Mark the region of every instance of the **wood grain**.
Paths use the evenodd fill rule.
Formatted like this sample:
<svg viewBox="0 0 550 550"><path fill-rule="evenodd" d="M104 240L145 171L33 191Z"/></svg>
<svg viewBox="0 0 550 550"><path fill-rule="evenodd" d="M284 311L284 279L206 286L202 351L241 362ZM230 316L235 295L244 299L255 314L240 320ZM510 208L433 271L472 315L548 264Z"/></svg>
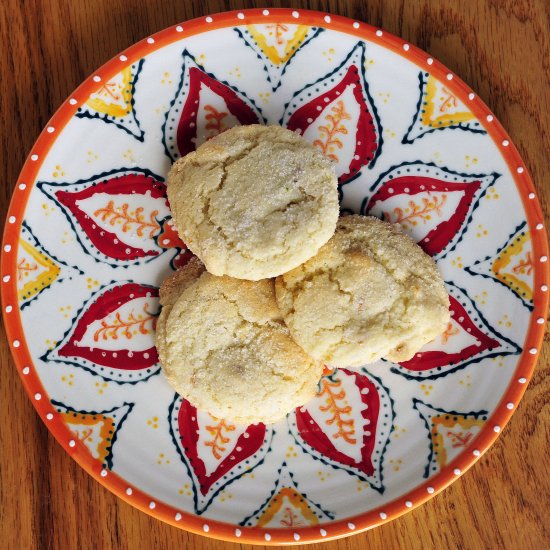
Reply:
<svg viewBox="0 0 550 550"><path fill-rule="evenodd" d="M415 0L389 0L353 1L327 0L300 2L273 2L274 7L299 7L334 12L380 26L425 49L463 78L492 108L517 145L533 177L547 215L550 196L550 94L550 3L546 0ZM0 6L0 131L3 177L0 187L0 218L3 222L9 200L24 159L44 124L70 92L97 67L130 44L169 25L208 13L263 5L253 1L101 0L74 2L70 0L3 0ZM240 546L218 542L167 526L122 502L84 473L51 437L33 409L18 378L3 335L0 345L2 371L0 403L1 416L0 433L0 529L3 548L40 549L116 549L191 548L210 550ZM547 336L536 373L518 410L496 444L469 473L424 506L385 526L347 539L313 546L326 550L376 548L498 549L537 549L550 546L550 402L550 340Z"/></svg>

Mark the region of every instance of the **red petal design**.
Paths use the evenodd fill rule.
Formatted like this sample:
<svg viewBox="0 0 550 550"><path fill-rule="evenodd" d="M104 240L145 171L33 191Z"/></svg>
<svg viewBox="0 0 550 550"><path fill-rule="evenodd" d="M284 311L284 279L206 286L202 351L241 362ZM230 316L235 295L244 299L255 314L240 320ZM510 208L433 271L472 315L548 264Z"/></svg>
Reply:
<svg viewBox="0 0 550 550"><path fill-rule="evenodd" d="M423 371L446 365L456 364L462 361L489 349L495 348L500 345L499 341L492 338L483 333L473 322L470 318L465 309L453 296L450 296L450 303L451 317L463 330L467 332L481 344L479 346L474 344L470 345L455 353L448 353L443 349L439 351L429 351L417 353L411 360L400 363L401 366L409 370L416 371Z"/></svg>
<svg viewBox="0 0 550 550"><path fill-rule="evenodd" d="M324 456L335 462L356 468L368 476L372 476L374 472L372 460L372 454L376 439L376 430L380 409L380 400L376 387L366 376L362 376L359 372L353 372L340 368L339 373L354 377L354 382L359 390L362 402L369 407L361 413L364 418L370 420L369 426L372 426L372 430L366 431L353 436L348 433L347 437L362 437L361 461L357 462L351 457L338 450L319 424L314 419L307 409L320 404L323 393L317 395L313 402L304 407L296 409L296 425L300 435L307 444ZM344 434L339 437L346 437ZM343 431L345 433L345 425Z"/></svg>
<svg viewBox="0 0 550 550"><path fill-rule="evenodd" d="M147 194L153 198L166 198L165 184L143 174L135 173L112 176L100 182L94 182L79 191L74 192L62 190L53 191L56 199L70 211L93 245L105 256L118 260L126 260L158 255L159 252L152 250L147 251L124 243L120 243L115 233L102 229L84 212L79 207L77 202L91 197L97 193L102 193L114 196L120 195Z"/></svg>
<svg viewBox="0 0 550 550"><path fill-rule="evenodd" d="M339 67L314 83L297 92L291 100L281 122L289 129L304 135L310 127L323 123L318 129L320 139L312 140L323 152L338 163L338 174L340 183L344 183L356 176L360 168L365 165L372 165L379 152L382 142L380 127L375 108L369 95L364 72L364 44L359 42ZM341 166L339 156L349 148L353 148L353 154L349 155L350 159L345 168ZM350 89L353 100L343 101L344 93ZM350 132L344 120L350 120L354 129ZM355 123L349 112L358 110Z"/></svg>
<svg viewBox="0 0 550 550"><path fill-rule="evenodd" d="M207 413L201 413L187 401L183 398L178 416L179 439L184 452L199 483L199 488L202 495L206 495L211 487L226 474L258 451L263 445L267 427L263 424L250 424L238 438L232 450L218 465L212 473L207 474L205 465L198 452L197 447L200 443L199 438L199 427L197 419L198 415ZM245 473L246 469L239 473Z"/></svg>
<svg viewBox="0 0 550 550"><path fill-rule="evenodd" d="M398 223L429 255L442 257L453 249L460 240L468 225L470 216L488 186L495 182L497 175L472 175L460 174L425 163L413 162L400 165L383 174L375 185L376 191L363 206L364 213L381 217L393 223ZM389 200L393 201L390 206L384 203Z"/></svg>
<svg viewBox="0 0 550 550"><path fill-rule="evenodd" d="M200 92L203 86L208 88L214 93L222 98L229 112L243 125L254 124L259 122L258 117L248 104L243 101L239 95L227 85L223 84L205 72L193 66L189 71L189 89L188 94L177 129L177 144L181 157L196 149L197 117Z"/></svg>
<svg viewBox="0 0 550 550"><path fill-rule="evenodd" d="M392 371L401 374L410 379L431 379L447 375L472 363L488 358L519 353L520 349L516 344L501 334L489 324L463 289L447 281L446 285L449 293L451 316L451 322L444 333L433 341L423 347L412 359L392 367Z"/></svg>
<svg viewBox="0 0 550 550"><path fill-rule="evenodd" d="M113 286L98 296L79 318L73 330L57 350L57 357L62 358L81 358L102 366L125 371L135 371L149 368L156 364L158 359L156 348L153 344L146 349L138 351L131 351L123 348L115 350L102 348L102 340L98 338L96 347L89 347L78 344L82 339L90 325L96 321L100 321L129 301L143 297L158 297L158 289L153 287L141 285L136 283L127 283L119 286ZM154 326L156 318L148 322Z"/></svg>

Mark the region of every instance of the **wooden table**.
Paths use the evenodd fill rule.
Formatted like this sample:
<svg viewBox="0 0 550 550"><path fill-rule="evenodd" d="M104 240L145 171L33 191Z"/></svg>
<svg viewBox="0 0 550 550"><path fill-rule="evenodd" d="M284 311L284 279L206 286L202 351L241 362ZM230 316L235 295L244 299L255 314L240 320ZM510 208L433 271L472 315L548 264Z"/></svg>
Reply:
<svg viewBox="0 0 550 550"><path fill-rule="evenodd" d="M531 173L547 214L550 197L550 116L550 12L547 0L430 0L311 1L286 2L282 5L330 11L380 26L425 49L463 78L492 108L517 145ZM96 0L92 2L56 0L3 0L0 6L0 128L3 174L0 197L2 223L19 171L27 153L47 120L73 89L98 66L135 41L174 23L213 12L264 5L253 1ZM239 546L216 541L172 528L130 507L94 481L70 459L39 420L19 381L4 337L0 343L2 365L1 398L0 517L1 547L26 549L181 548L214 549ZM550 544L550 427L550 346L548 336L535 375L519 408L497 443L470 472L428 503L397 520L372 531L320 546L327 549L398 548L446 549L511 548L538 549Z"/></svg>

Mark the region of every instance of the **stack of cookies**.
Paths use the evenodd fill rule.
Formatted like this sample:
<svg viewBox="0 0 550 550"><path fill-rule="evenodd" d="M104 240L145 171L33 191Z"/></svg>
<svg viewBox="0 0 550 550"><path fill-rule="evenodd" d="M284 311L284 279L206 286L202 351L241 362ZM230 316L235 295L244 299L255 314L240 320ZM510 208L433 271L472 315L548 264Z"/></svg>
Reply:
<svg viewBox="0 0 550 550"><path fill-rule="evenodd" d="M174 164L168 176L168 195L178 233L196 257L162 283L160 294L162 309L157 325L156 343L164 373L176 391L198 408L239 423L274 422L313 397L325 367L357 367L382 358L400 362L411 358L420 347L442 333L449 320L449 301L434 261L397 227L372 217L354 216L339 218L337 179L332 162L297 134L277 126L250 125L233 128L207 142Z"/></svg>

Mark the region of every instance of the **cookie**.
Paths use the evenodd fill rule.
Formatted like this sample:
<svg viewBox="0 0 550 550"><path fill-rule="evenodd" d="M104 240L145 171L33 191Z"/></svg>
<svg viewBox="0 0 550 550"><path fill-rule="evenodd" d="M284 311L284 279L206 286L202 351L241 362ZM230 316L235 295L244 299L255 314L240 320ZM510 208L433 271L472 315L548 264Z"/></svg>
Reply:
<svg viewBox="0 0 550 550"><path fill-rule="evenodd" d="M311 257L327 242L334 232L339 212L337 181L334 164L315 147L293 132L278 126L249 125L233 128L213 138L175 163L168 174L167 190L176 228L183 241L204 263L209 272L219 276L226 275L242 279L255 280L277 276L299 265Z"/></svg>
<svg viewBox="0 0 550 550"><path fill-rule="evenodd" d="M255 282L215 276L195 269L196 279L190 283L187 275L174 275L161 286L162 311L157 326L157 346L164 374L173 388L198 409L207 411L214 416L245 424L259 422L270 423L279 420L296 407L303 404L315 395L323 366L305 353L292 339L277 307L272 279ZM177 299L173 302L178 283L182 285Z"/></svg>
<svg viewBox="0 0 550 550"><path fill-rule="evenodd" d="M335 234L316 256L297 268L277 278L276 283L277 302L293 337L311 356L334 367L356 367L383 358L396 362L408 360L425 344L444 331L450 319L448 296L434 261L411 239L401 231L399 227L372 217L348 216L339 220Z"/></svg>

